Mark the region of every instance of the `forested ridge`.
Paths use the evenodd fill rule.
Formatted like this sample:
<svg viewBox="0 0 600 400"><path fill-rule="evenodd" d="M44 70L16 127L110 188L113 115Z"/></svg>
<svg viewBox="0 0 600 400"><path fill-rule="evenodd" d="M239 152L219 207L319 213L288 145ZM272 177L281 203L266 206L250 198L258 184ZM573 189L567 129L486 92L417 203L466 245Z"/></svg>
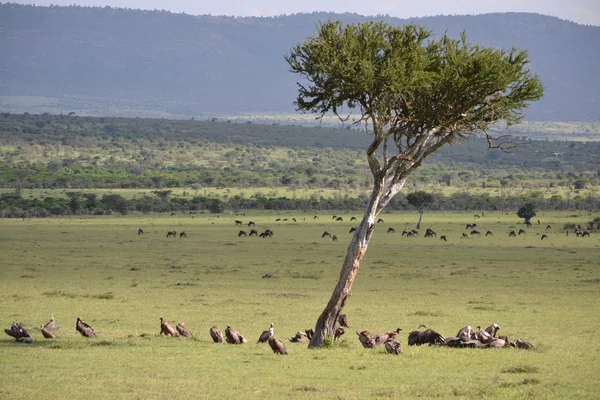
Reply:
<svg viewBox="0 0 600 400"><path fill-rule="evenodd" d="M464 29L470 42L509 50L513 46L527 50L532 61L531 69L539 75L546 88L544 98L527 111L527 120L550 121L598 121L600 82L596 76L600 66L600 27L580 25L553 17L526 13L506 13L416 18L409 21L385 16L367 17L354 14L315 13L263 18L238 18L223 16L174 14L166 11L149 11L103 7L40 7L7 3L0 7L0 111L68 113L73 111L88 115L152 116L182 118L247 113L293 113L296 84L283 57L297 43L314 34L318 21L337 20L353 23L376 19L393 24L419 23L441 34L446 31L455 38Z"/></svg>

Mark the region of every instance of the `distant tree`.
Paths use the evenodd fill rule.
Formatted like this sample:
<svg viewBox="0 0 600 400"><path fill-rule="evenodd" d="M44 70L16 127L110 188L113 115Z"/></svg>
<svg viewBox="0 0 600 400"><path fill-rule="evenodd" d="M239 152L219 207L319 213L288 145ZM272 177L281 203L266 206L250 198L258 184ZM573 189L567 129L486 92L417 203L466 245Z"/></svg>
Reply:
<svg viewBox="0 0 600 400"><path fill-rule="evenodd" d="M499 147L506 143L496 141L487 130L490 125L502 120L511 125L520 121L527 102L541 99L543 87L538 77L529 72L526 52L514 49L507 51L467 44L465 33L457 41L444 34L438 39L432 38L432 32L417 25L392 26L382 22L372 22L343 26L341 22L329 21L318 26L316 35L293 47L285 58L293 71L303 79L298 83L299 93L295 102L299 111L316 113L320 119L331 112L341 120L363 125L373 140L367 150L368 164L373 177L373 187L364 215L348 247L338 282L327 305L317 321L310 347L322 346L334 331L334 325L350 294L352 285L375 229L378 214L403 187L411 173L421 165L425 158L445 145L481 132L485 132L489 147Z"/></svg>
<svg viewBox="0 0 600 400"><path fill-rule="evenodd" d="M536 216L536 208L534 204L532 203L526 203L520 208L519 209L517 213L518 217L522 218L526 221L530 221L531 219L532 218Z"/></svg>
<svg viewBox="0 0 600 400"><path fill-rule="evenodd" d="M419 219L416 225L416 229L420 229L420 226L425 208L433 202L433 194L421 191L411 193L406 196L407 202L417 209L419 212Z"/></svg>

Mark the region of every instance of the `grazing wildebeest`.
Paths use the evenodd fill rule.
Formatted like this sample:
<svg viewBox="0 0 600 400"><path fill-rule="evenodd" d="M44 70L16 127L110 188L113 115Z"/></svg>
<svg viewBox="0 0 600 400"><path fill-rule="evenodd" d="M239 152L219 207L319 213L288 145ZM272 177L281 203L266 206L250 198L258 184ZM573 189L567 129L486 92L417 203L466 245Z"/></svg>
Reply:
<svg viewBox="0 0 600 400"><path fill-rule="evenodd" d="M468 238L468 237L467 233L462 232L464 233L462 233L462 238Z"/></svg>
<svg viewBox="0 0 600 400"><path fill-rule="evenodd" d="M175 231L168 231L166 236L167 238L171 236L175 237L177 236L177 232Z"/></svg>
<svg viewBox="0 0 600 400"><path fill-rule="evenodd" d="M334 241L338 241L338 239L336 235L332 235L332 240Z"/></svg>
<svg viewBox="0 0 600 400"><path fill-rule="evenodd" d="M403 231L401 235L402 236L408 236L409 232L410 231L404 230Z"/></svg>
<svg viewBox="0 0 600 400"><path fill-rule="evenodd" d="M377 220L377 223L384 223L384 220L380 218Z"/></svg>
<svg viewBox="0 0 600 400"><path fill-rule="evenodd" d="M331 237L331 233L328 231L324 231L322 235L322 239L323 238L327 236Z"/></svg>
<svg viewBox="0 0 600 400"><path fill-rule="evenodd" d="M425 235L425 237L432 237L437 236L435 230L434 232L431 228L427 228Z"/></svg>
<svg viewBox="0 0 600 400"><path fill-rule="evenodd" d="M171 216L175 216L176 215L175 212L171 212L170 215Z"/></svg>
<svg viewBox="0 0 600 400"><path fill-rule="evenodd" d="M545 234L544 233L541 237L541 240L546 239L549 237Z"/></svg>
<svg viewBox="0 0 600 400"><path fill-rule="evenodd" d="M391 227L389 227L387 231L387 233L395 233L395 229Z"/></svg>
<svg viewBox="0 0 600 400"><path fill-rule="evenodd" d="M469 233L472 235L480 235L480 232L477 230L473 230Z"/></svg>
<svg viewBox="0 0 600 400"><path fill-rule="evenodd" d="M138 232L138 235L144 234L144 232L142 228L139 228L137 234Z"/></svg>
<svg viewBox="0 0 600 400"><path fill-rule="evenodd" d="M255 226L255 222L251 221L249 221L247 225L248 227L253 226Z"/></svg>
<svg viewBox="0 0 600 400"><path fill-rule="evenodd" d="M247 233L245 231L241 230L240 230L238 234L238 237L245 236L247 236Z"/></svg>
<svg viewBox="0 0 600 400"><path fill-rule="evenodd" d="M282 219L278 218L274 220L277 222L282 221L280 220Z"/></svg>
<svg viewBox="0 0 600 400"><path fill-rule="evenodd" d="M480 215L476 214L474 214L474 218L480 218Z"/></svg>
<svg viewBox="0 0 600 400"><path fill-rule="evenodd" d="M522 229L519 229L518 233L519 234L517 235L526 234L526 231Z"/></svg>
<svg viewBox="0 0 600 400"><path fill-rule="evenodd" d="M350 219L350 221L353 221L358 219L354 216L353 215Z"/></svg>
<svg viewBox="0 0 600 400"><path fill-rule="evenodd" d="M293 222L297 222L296 218L294 216L292 219Z"/></svg>
<svg viewBox="0 0 600 400"><path fill-rule="evenodd" d="M509 237L516 237L516 234L514 230L513 230L509 233Z"/></svg>
<svg viewBox="0 0 600 400"><path fill-rule="evenodd" d="M581 233L581 237L590 237L590 233L588 231L584 231Z"/></svg>
<svg viewBox="0 0 600 400"><path fill-rule="evenodd" d="M443 235L439 237L441 238L439 239L446 241L447 241L447 239L445 235Z"/></svg>
<svg viewBox="0 0 600 400"><path fill-rule="evenodd" d="M288 218L284 218L283 221L286 222L288 221Z"/></svg>
<svg viewBox="0 0 600 400"><path fill-rule="evenodd" d="M253 229L249 232L249 236L253 236L254 235L258 236L258 232L254 229Z"/></svg>
<svg viewBox="0 0 600 400"><path fill-rule="evenodd" d="M336 221L342 221L343 223L343 219L340 215L340 217L338 217L337 216Z"/></svg>
<svg viewBox="0 0 600 400"><path fill-rule="evenodd" d="M235 220L235 224L239 226L240 226L244 223L240 220Z"/></svg>
<svg viewBox="0 0 600 400"><path fill-rule="evenodd" d="M351 229L350 227L349 233L352 233L356 231L358 229L356 227L352 227Z"/></svg>
<svg viewBox="0 0 600 400"><path fill-rule="evenodd" d="M335 220L337 217L336 215L333 215L332 218L333 219Z"/></svg>
<svg viewBox="0 0 600 400"><path fill-rule="evenodd" d="M526 222L525 220L525 224L529 229L532 225L531 223L528 219Z"/></svg>
<svg viewBox="0 0 600 400"><path fill-rule="evenodd" d="M267 229L259 235L259 237L264 238L268 237L272 237L273 235L273 231L269 229Z"/></svg>
<svg viewBox="0 0 600 400"><path fill-rule="evenodd" d="M187 237L187 235L185 231L183 231L179 233L179 237L181 238L183 237Z"/></svg>
<svg viewBox="0 0 600 400"><path fill-rule="evenodd" d="M478 225L475 223L471 224L466 224L465 230L474 228Z"/></svg>
<svg viewBox="0 0 600 400"><path fill-rule="evenodd" d="M551 230L551 225L547 225L545 229L547 232L550 228Z"/></svg>

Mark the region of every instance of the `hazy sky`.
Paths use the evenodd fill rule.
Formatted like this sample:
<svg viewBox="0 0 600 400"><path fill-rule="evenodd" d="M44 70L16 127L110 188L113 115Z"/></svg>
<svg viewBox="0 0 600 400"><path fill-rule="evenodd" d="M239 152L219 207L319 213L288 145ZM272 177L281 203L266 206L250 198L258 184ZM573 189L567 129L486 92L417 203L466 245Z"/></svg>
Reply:
<svg viewBox="0 0 600 400"><path fill-rule="evenodd" d="M600 0L427 0L418 1L380 0L217 0L69 0L42 0L30 1L16 0L20 3L43 5L72 5L105 6L141 9L162 9L196 15L204 14L238 16L274 16L284 14L319 11L348 12L369 16L381 14L404 18L440 15L453 15L476 14L495 12L531 12L553 16L583 24L600 26Z"/></svg>

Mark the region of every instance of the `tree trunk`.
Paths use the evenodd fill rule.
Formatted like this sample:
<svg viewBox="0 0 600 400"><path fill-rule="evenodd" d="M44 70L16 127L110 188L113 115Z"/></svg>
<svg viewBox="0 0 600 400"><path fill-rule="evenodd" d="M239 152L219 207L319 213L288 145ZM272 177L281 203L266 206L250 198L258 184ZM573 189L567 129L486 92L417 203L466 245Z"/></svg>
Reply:
<svg viewBox="0 0 600 400"><path fill-rule="evenodd" d="M422 220L423 212L423 210L419 210L419 219L416 225L416 229L418 230L420 229L420 225Z"/></svg>

